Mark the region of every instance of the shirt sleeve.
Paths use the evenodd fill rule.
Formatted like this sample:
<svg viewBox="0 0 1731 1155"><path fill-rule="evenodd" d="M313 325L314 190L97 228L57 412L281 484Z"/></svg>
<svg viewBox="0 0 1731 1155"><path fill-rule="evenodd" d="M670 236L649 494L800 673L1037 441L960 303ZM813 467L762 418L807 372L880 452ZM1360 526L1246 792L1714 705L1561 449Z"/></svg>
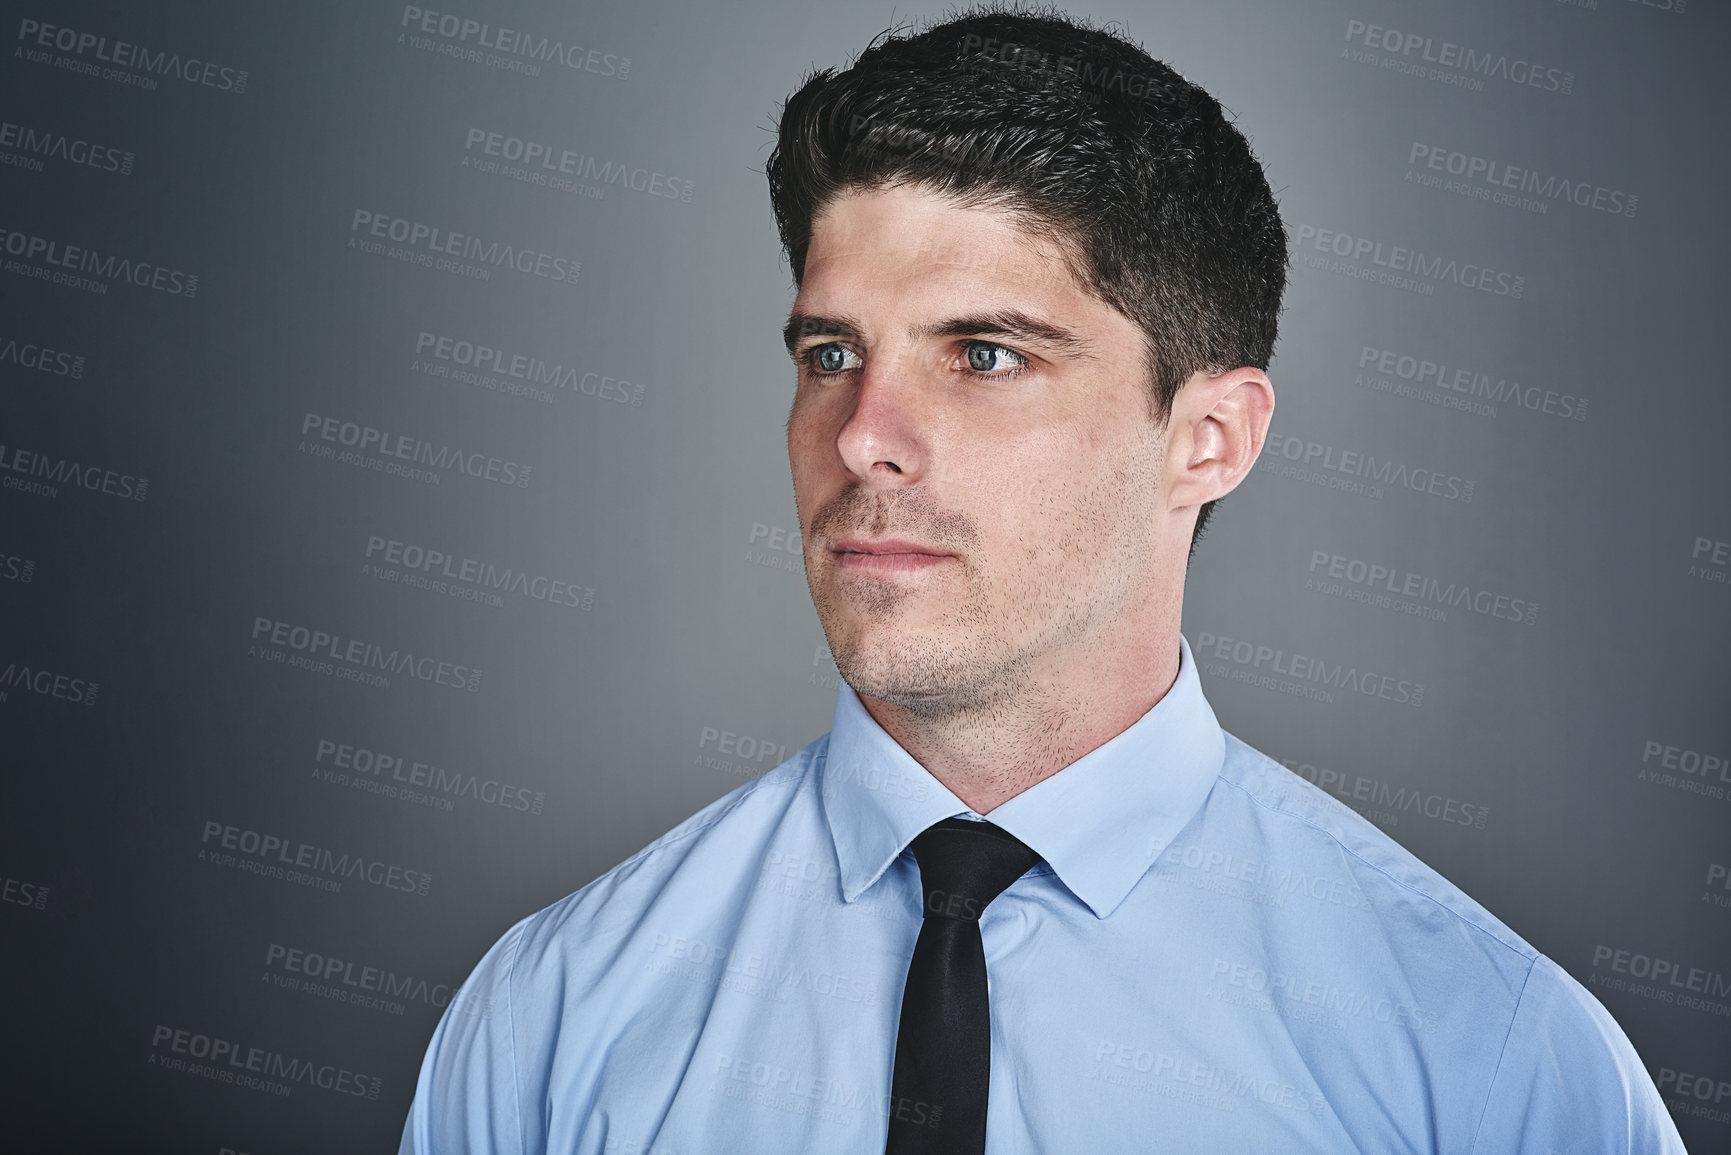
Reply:
<svg viewBox="0 0 1731 1155"><path fill-rule="evenodd" d="M518 950L528 919L510 929L484 956L448 1004L426 1050L400 1144L399 1155L524 1155L514 1040L512 984Z"/></svg>
<svg viewBox="0 0 1731 1155"><path fill-rule="evenodd" d="M1686 1155L1681 1138L1652 1081L1624 1032L1596 998L1550 959L1541 955L1535 962L1520 999L1473 1146L1474 1155Z"/></svg>

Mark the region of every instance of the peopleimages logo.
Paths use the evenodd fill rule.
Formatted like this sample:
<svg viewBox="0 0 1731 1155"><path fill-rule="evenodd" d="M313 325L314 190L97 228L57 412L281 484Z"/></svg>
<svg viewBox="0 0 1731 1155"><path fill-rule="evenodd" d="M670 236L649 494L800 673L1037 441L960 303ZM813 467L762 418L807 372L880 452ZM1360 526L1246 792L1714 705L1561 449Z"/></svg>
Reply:
<svg viewBox="0 0 1731 1155"><path fill-rule="evenodd" d="M1589 402L1586 398L1515 381L1471 368L1394 350L1363 345L1357 361L1361 374L1356 383L1380 390L1495 417L1496 410L1476 403L1480 401L1520 408L1564 420L1585 421ZM1441 398L1432 398L1431 391L1440 391Z"/></svg>
<svg viewBox="0 0 1731 1155"><path fill-rule="evenodd" d="M445 1008L455 990L450 985L398 974L388 969L360 964L320 952L270 942L265 955L266 972L277 985L359 1006L380 1009L399 1015L404 1013L403 1003L415 1002L434 1008Z"/></svg>
<svg viewBox="0 0 1731 1155"><path fill-rule="evenodd" d="M1708 582L1722 585L1731 584L1731 542L1705 536L1697 536L1694 541L1688 575Z"/></svg>
<svg viewBox="0 0 1731 1155"><path fill-rule="evenodd" d="M1497 79L1519 86L1565 95L1573 93L1575 73L1492 50L1486 50L1354 19L1347 20L1343 57L1419 78L1451 84L1473 91L1483 91L1485 79Z"/></svg>
<svg viewBox="0 0 1731 1155"><path fill-rule="evenodd" d="M1484 829L1488 818L1487 806L1355 774L1347 774L1340 771L1290 759L1282 759L1282 764L1316 786L1328 792L1371 821L1391 827L1398 827L1401 816L1421 816L1443 823Z"/></svg>
<svg viewBox="0 0 1731 1155"><path fill-rule="evenodd" d="M942 1121L944 1106L875 1091L830 1077L754 1059L724 1053L717 1056L713 1077L722 1084L723 1096L819 1121L854 1128L858 1123L858 1112L872 1111L881 1118L891 1118L936 1129Z"/></svg>
<svg viewBox="0 0 1731 1155"><path fill-rule="evenodd" d="M156 77L169 78L238 95L245 92L249 77L248 71L197 57L148 47L86 31L48 23L27 17L21 18L17 38L22 56L30 62L55 65L73 72L131 84L150 91L157 88ZM50 57L50 51L68 55Z"/></svg>
<svg viewBox="0 0 1731 1155"><path fill-rule="evenodd" d="M1300 897L1366 912L1375 910L1369 896L1352 880L1324 876L1198 844L1174 842L1161 851L1154 870L1156 878L1277 908L1285 906L1285 897ZM1210 880L1227 885L1210 885Z"/></svg>
<svg viewBox="0 0 1731 1155"><path fill-rule="evenodd" d="M1211 1059L1160 1052L1125 1041L1100 1039L1090 1077L1118 1087L1224 1113L1263 1111L1265 1107L1278 1107L1300 1113L1326 1116L1330 1110L1314 1085L1306 1087L1213 1064Z"/></svg>
<svg viewBox="0 0 1731 1155"><path fill-rule="evenodd" d="M317 889L339 891L344 880L360 881L381 888L425 897L433 877L430 873L392 864L360 854L339 853L323 847L208 819L203 827L199 860L313 886ZM291 877L298 872L312 872L312 877Z"/></svg>
<svg viewBox="0 0 1731 1155"><path fill-rule="evenodd" d="M154 1027L149 1064L285 1096L298 1084L370 1100L378 1100L383 1079L353 1071L340 1065L301 1059L271 1050L160 1024Z"/></svg>
<svg viewBox="0 0 1731 1155"><path fill-rule="evenodd" d="M413 370L551 404L555 389L640 408L644 400L644 385L571 366L475 341L421 330L415 340Z"/></svg>
<svg viewBox="0 0 1731 1155"><path fill-rule="evenodd" d="M1731 754L1697 750L1650 738L1644 741L1637 780L1719 800L1731 799Z"/></svg>
<svg viewBox="0 0 1731 1155"><path fill-rule="evenodd" d="M5 271L28 278L105 295L110 284L129 284L167 295L190 299L196 296L199 277L195 274L147 261L143 261L28 233L0 225L0 252L12 259L5 261Z"/></svg>
<svg viewBox="0 0 1731 1155"><path fill-rule="evenodd" d="M1440 1022L1440 1013L1387 997L1340 987L1331 982L1269 970L1252 963L1215 958L1209 974L1209 996L1231 1005L1272 1012L1288 1017L1342 1027L1346 1018L1363 1019L1420 1032L1436 1030Z"/></svg>
<svg viewBox="0 0 1731 1155"><path fill-rule="evenodd" d="M21 906L38 911L44 910L49 897L50 890L47 886L3 875L0 879L0 902Z"/></svg>
<svg viewBox="0 0 1731 1155"><path fill-rule="evenodd" d="M708 769L751 778L788 760L787 745L767 739L741 734L714 726L701 726L698 750L693 765Z"/></svg>
<svg viewBox="0 0 1731 1155"><path fill-rule="evenodd" d="M563 580L506 567L376 535L368 535L362 574L413 585L435 592L492 605L504 605L499 592L513 594L552 605L589 611L593 605L594 589Z"/></svg>
<svg viewBox="0 0 1731 1155"><path fill-rule="evenodd" d="M1203 673L1330 703L1334 701L1333 691L1366 696L1417 708L1423 705L1425 684L1387 673L1364 670L1346 663L1331 663L1324 659L1202 631L1198 633L1195 653Z"/></svg>
<svg viewBox="0 0 1731 1155"><path fill-rule="evenodd" d="M1713 970L1606 944L1596 944L1592 960L1593 973L1587 978L1588 985L1608 990L1619 991L1720 1017L1731 1017L1731 1003L1716 1000L1731 999L1731 976Z"/></svg>
<svg viewBox="0 0 1731 1155"><path fill-rule="evenodd" d="M438 484L442 475L414 467L423 466L445 473L453 472L504 486L528 488L532 466L470 451L329 416L308 412L303 418L299 451L378 471L395 473ZM341 453L331 445L344 447Z"/></svg>
<svg viewBox="0 0 1731 1155"><path fill-rule="evenodd" d="M1625 191L1563 177L1440 146L1413 142L1409 152L1407 180L1497 204L1545 214L1552 203L1564 203L1617 216L1634 217L1639 197Z"/></svg>
<svg viewBox="0 0 1731 1155"><path fill-rule="evenodd" d="M1731 1080L1669 1067L1660 1067L1654 1078L1655 1086L1666 1099L1666 1106L1676 1115L1687 1114L1722 1124L1731 1122Z"/></svg>
<svg viewBox="0 0 1731 1155"><path fill-rule="evenodd" d="M530 75L539 75L542 65L561 66L568 70L623 80L628 77L632 59L506 26L499 26L451 13L405 4L400 22L399 43L405 36L412 47Z"/></svg>
<svg viewBox="0 0 1731 1155"><path fill-rule="evenodd" d="M1514 300L1524 297L1525 277L1476 262L1466 261L1300 222L1296 229L1293 244L1303 265L1427 296L1434 295L1436 283L1446 283ZM1314 256L1302 250L1308 247L1322 256Z"/></svg>
<svg viewBox="0 0 1731 1155"><path fill-rule="evenodd" d="M259 615L255 620L247 655L360 681L389 688L389 674L403 674L427 683L478 693L483 671L471 667L376 644ZM286 651L292 652L292 658L277 657ZM286 648L273 652L270 647Z"/></svg>
<svg viewBox="0 0 1731 1155"><path fill-rule="evenodd" d="M44 161L51 160L121 175L131 175L136 155L131 151L59 132L0 119L0 163L36 172L44 171Z"/></svg>
<svg viewBox="0 0 1731 1155"><path fill-rule="evenodd" d="M663 963L675 960L693 965L684 974L678 966L649 966L658 973L738 991L782 1003L792 994L801 990L858 1005L871 1006L879 1002L878 985L865 978L826 969L814 970L804 964L781 961L776 952L755 950L736 942L722 944L656 931L648 948ZM956 896L960 902L977 902Z"/></svg>
<svg viewBox="0 0 1731 1155"><path fill-rule="evenodd" d="M10 701L13 694L28 694L89 707L96 704L100 687L97 681L32 665L26 662L10 661L0 671L0 704Z"/></svg>
<svg viewBox="0 0 1731 1155"><path fill-rule="evenodd" d="M57 349L37 341L10 336L0 336L0 366L8 365L49 375L77 379L83 376L86 360L85 355Z"/></svg>
<svg viewBox="0 0 1731 1155"><path fill-rule="evenodd" d="M1448 500L1470 503L1475 495L1475 481L1432 468L1410 466L1406 463L1359 450L1345 450L1319 442L1271 431L1266 438L1265 449L1256 462L1256 469L1292 480L1303 481L1322 487L1381 499L1388 489L1404 489Z"/></svg>
<svg viewBox="0 0 1731 1155"><path fill-rule="evenodd" d="M508 810L540 815L544 809L545 793L518 786L390 753L321 737L315 747L313 777L423 804L433 803L433 809L452 810L454 799L467 799Z"/></svg>
<svg viewBox="0 0 1731 1155"><path fill-rule="evenodd" d="M565 191L581 191L592 186L598 194L604 186L610 185L655 197L690 203L694 187L691 181L644 168L625 165L550 144L471 126L466 132L464 166L510 176L528 183ZM508 162L502 168L496 161Z"/></svg>
<svg viewBox="0 0 1731 1155"><path fill-rule="evenodd" d="M1731 908L1731 869L1724 863L1708 862L1704 888L1699 901L1722 908Z"/></svg>
<svg viewBox="0 0 1731 1155"><path fill-rule="evenodd" d="M806 684L816 686L829 691L839 690L841 679L839 669L826 643L817 643L814 648L809 664L811 668L807 675Z"/></svg>
<svg viewBox="0 0 1731 1155"><path fill-rule="evenodd" d="M1488 590L1465 581L1445 581L1378 561L1369 561L1323 550L1312 550L1304 589L1432 620L1449 621L1449 609L1465 610L1479 616L1536 626L1539 610L1537 602Z"/></svg>
<svg viewBox="0 0 1731 1155"><path fill-rule="evenodd" d="M49 498L58 497L60 485L72 486L118 498L144 502L150 486L147 479L97 465L83 465L70 458L63 458L0 443L0 487Z"/></svg>
<svg viewBox="0 0 1731 1155"><path fill-rule="evenodd" d="M790 531L780 526L773 526L754 521L748 535L748 548L743 556L746 562L766 568L774 568L794 573L804 573L803 537L798 527Z"/></svg>
<svg viewBox="0 0 1731 1155"><path fill-rule="evenodd" d="M581 267L579 260L449 230L423 222L357 208L351 217L350 247L416 264L491 280L492 269L509 269L549 281L568 284L577 283ZM388 240L399 248L386 249L382 242Z"/></svg>

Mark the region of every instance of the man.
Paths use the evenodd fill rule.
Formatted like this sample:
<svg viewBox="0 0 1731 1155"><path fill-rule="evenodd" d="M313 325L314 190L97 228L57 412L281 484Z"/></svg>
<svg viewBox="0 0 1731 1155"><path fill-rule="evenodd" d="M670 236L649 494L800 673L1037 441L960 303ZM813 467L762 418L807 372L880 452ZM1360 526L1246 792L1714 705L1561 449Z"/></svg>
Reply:
<svg viewBox="0 0 1731 1155"><path fill-rule="evenodd" d="M1680 1152L1677 1132L1625 1036L1592 995L1497 920L1354 813L1218 728L1179 627L1186 560L1207 511L1252 469L1275 405L1267 369L1285 277L1285 233L1261 168L1213 99L1122 39L1055 18L976 12L914 35L878 41L845 73L817 73L785 106L767 175L798 291L786 333L798 378L786 432L810 591L843 681L830 734L700 812L595 882L513 927L483 959L431 1040L404 1135L403 1151L729 1153L1248 1151Z"/></svg>

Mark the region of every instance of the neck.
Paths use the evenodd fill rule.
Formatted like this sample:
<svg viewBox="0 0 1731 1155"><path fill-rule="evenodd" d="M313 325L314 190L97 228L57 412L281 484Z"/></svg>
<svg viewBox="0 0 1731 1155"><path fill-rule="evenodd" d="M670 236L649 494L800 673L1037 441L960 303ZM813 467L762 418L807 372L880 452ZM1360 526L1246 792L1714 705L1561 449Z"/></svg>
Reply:
<svg viewBox="0 0 1731 1155"><path fill-rule="evenodd" d="M976 813L983 814L1056 773L1132 726L1170 692L1179 671L1179 617L1176 607L1158 629L1120 633L1116 638L1073 648L1073 652L985 702L946 711L910 710L863 694L859 699L873 719L932 775Z"/></svg>

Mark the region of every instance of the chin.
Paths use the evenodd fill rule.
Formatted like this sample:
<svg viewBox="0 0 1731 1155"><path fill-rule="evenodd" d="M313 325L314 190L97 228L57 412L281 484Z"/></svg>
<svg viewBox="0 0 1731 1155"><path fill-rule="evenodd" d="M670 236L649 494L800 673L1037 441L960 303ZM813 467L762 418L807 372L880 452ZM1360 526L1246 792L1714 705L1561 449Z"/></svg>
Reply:
<svg viewBox="0 0 1731 1155"><path fill-rule="evenodd" d="M912 710L950 700L968 688L971 671L967 662L958 662L954 649L932 636L884 628L853 634L851 650L836 656L838 670L857 693Z"/></svg>

